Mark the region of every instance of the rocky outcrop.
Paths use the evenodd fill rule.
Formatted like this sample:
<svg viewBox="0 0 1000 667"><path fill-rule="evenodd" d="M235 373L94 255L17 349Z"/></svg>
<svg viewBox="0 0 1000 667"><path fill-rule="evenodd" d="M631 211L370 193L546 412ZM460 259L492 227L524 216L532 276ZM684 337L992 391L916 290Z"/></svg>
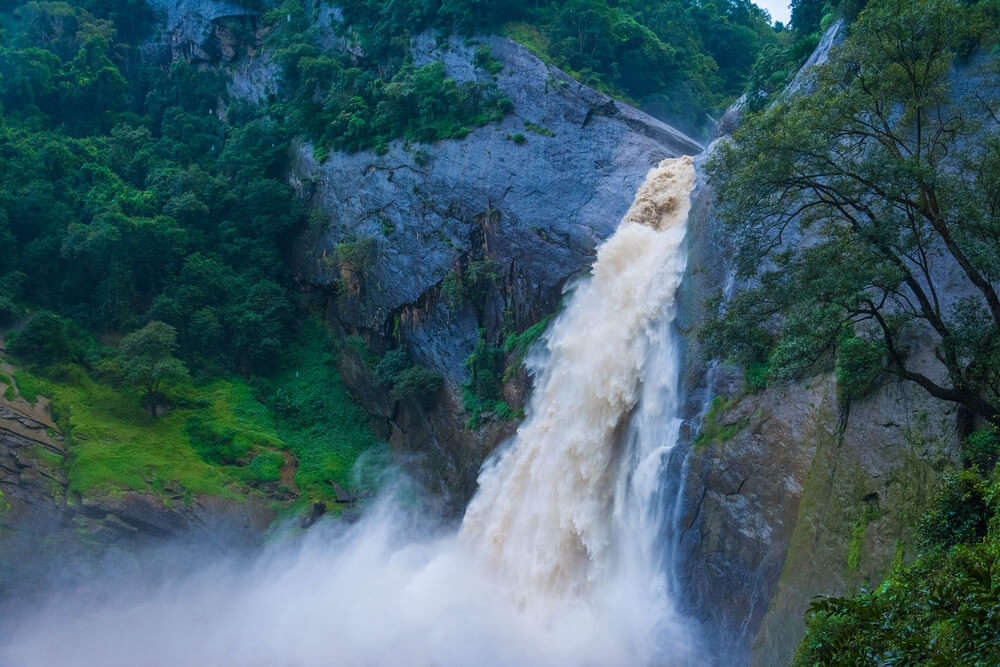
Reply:
<svg viewBox="0 0 1000 667"><path fill-rule="evenodd" d="M808 381L772 388L758 394L744 393L738 380L715 373L715 404L706 417L705 433L722 434L698 442L687 454L687 473L682 494L678 541L681 545L681 579L690 608L717 641L719 663L769 665L788 664L803 634L805 609L815 595L847 595L880 582L896 559L914 556L916 518L932 497L942 473L958 464L956 410L909 383L889 382L870 397L847 405L839 401L832 375L821 374Z"/></svg>
<svg viewBox="0 0 1000 667"><path fill-rule="evenodd" d="M319 163L306 141L298 145L292 177L326 219L326 224L300 244L299 272L307 284L338 291L332 299L333 313L345 329L380 332L391 330L398 315L402 333L419 361L444 373L454 387L465 379L463 363L475 344L479 327L494 331L505 324L522 329L552 310L566 281L590 265L596 245L613 231L649 168L665 157L699 152L701 146L668 126L580 84L511 41L496 36L481 39L504 66L496 78L497 87L513 102L513 112L501 122L473 130L465 139L410 146L398 140L384 153L334 154ZM492 260L500 289L485 298L486 312L480 317L470 305L438 298L442 281L471 258ZM442 60L456 80L490 80L492 75L473 66L475 48L455 39L442 49L428 37L415 42L415 61ZM363 267L336 261L338 243L366 243L371 256Z"/></svg>
<svg viewBox="0 0 1000 667"><path fill-rule="evenodd" d="M324 300L329 318L347 334L363 334L373 346L404 344L417 362L441 372L446 379L445 395L435 410L380 405L380 400L365 402L369 410L387 418L393 441L404 450L441 453L439 465L461 502L475 487L475 476L482 461L513 425L492 423L475 433L465 428L459 391L468 374L464 364L482 333L494 342L502 331L519 332L554 311L568 282L591 266L596 246L613 232L650 167L667 157L698 153L702 146L664 123L581 84L510 40L493 36L470 43L455 38L443 45L427 34L413 41L415 63L440 60L455 80L493 82L514 107L502 121L472 130L466 138L419 146L393 141L385 152L334 153L320 161L305 139L295 145L291 180L312 204L320 221L298 244L297 267L301 281ZM445 288L464 282L463 275L472 264L488 265L489 280L472 295ZM485 46L504 67L495 76L474 65L476 51ZM370 394L364 383L351 383L356 395Z"/></svg>

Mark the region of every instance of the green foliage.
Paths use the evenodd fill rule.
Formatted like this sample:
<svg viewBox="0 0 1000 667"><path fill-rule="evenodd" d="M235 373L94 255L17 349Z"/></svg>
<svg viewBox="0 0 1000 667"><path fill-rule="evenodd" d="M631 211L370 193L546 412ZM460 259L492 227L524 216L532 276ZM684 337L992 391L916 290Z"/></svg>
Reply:
<svg viewBox="0 0 1000 667"><path fill-rule="evenodd" d="M397 401L409 399L415 399L426 407L432 407L443 384L443 377L437 372L420 365L413 364L405 350L400 347L387 352L374 368L375 375L382 383L390 388L389 394L392 399Z"/></svg>
<svg viewBox="0 0 1000 667"><path fill-rule="evenodd" d="M341 380L335 357L330 353L333 345L327 333L318 322L309 321L304 329L302 341L288 349L288 365L270 379L258 381L258 393L273 410L277 421L277 434L299 461L295 482L305 497L326 503L336 499L330 482L336 482L348 489L353 488L351 472L357 458L377 444L367 416L356 403ZM368 363L374 367L376 361L372 357ZM366 356L373 356L365 345Z"/></svg>
<svg viewBox="0 0 1000 667"><path fill-rule="evenodd" d="M758 392L766 388L771 374L770 366L766 362L754 361L748 364L745 370L745 379L751 391Z"/></svg>
<svg viewBox="0 0 1000 667"><path fill-rule="evenodd" d="M425 143L452 138L462 138L472 129L500 119L512 109L511 104L492 83L469 82L459 83L447 76L442 62L436 61L417 67L411 62L405 40L400 38L410 26L393 26L394 33L381 33L362 58L349 54L332 53L319 48L320 39L301 1L290 0L266 16L273 29L271 43L276 59L283 69L282 82L289 102L271 105L275 116L287 117L292 126L314 138L322 151L333 149L352 151L374 148L378 152L385 152L388 142L397 139ZM476 63L493 73L499 63L481 49L476 56ZM374 6L362 11L370 19L374 19ZM344 13L351 17L354 8L346 2ZM364 33L361 42L367 42L370 36Z"/></svg>
<svg viewBox="0 0 1000 667"><path fill-rule="evenodd" d="M706 111L719 110L726 100L738 94L761 46L777 40L762 11L749 2L730 0L694 5L683 0L664 0L654 3L589 0L487 3L482 0L456 0L444 3L409 0L389 4L368 0L347 0L341 3L347 24L360 35L361 46L376 57L403 60L406 51L400 36L432 28L464 34L499 30L528 47L546 61L567 70L583 82L622 97L646 101L652 110L664 113L693 130L702 130ZM482 49L476 53L476 63L494 74Z"/></svg>
<svg viewBox="0 0 1000 667"><path fill-rule="evenodd" d="M167 502L202 494L241 498L257 489L285 500L299 490L308 501L331 502L336 499L330 481L352 489L352 469L357 458L376 444L367 418L341 383L331 351L333 343L319 325L311 322L306 326L304 342L293 347L285 364L271 379L255 378L253 387L237 377L192 383L184 380L170 388L165 399L174 408L157 418L142 410L131 395L97 379L80 365L45 366L38 374L16 369L15 381L25 397L34 402L40 394L51 398L53 411L67 440L69 457L66 469L72 491L87 496L131 490L162 495ZM296 489L275 485L297 461Z"/></svg>
<svg viewBox="0 0 1000 667"><path fill-rule="evenodd" d="M492 410L494 416L501 421L509 421L515 417L515 413L506 401L500 400L494 403Z"/></svg>
<svg viewBox="0 0 1000 667"><path fill-rule="evenodd" d="M223 121L228 103L222 74L179 61L164 69L138 57L138 48L147 38L153 14L147 5L103 3L30 2L0 9L0 19L7 30L0 51L0 103L4 115L0 127L0 157L7 168L0 173L0 265L8 272L0 280L0 319L10 322L24 313L22 306L41 306L93 330L112 333L137 328L157 318L178 329L179 354L195 367L223 366L240 371L265 370L294 333L285 257L295 230L303 223L301 208L283 177L288 134L281 122L233 112Z"/></svg>
<svg viewBox="0 0 1000 667"><path fill-rule="evenodd" d="M996 501L1000 496L1000 479L984 480L973 470L950 476L920 526L925 542L924 551L911 566L898 562L891 576L874 591L864 591L852 598L816 598L810 606L807 618L808 632L799 647L793 665L804 667L815 665L881 665L896 664L993 665L1000 650L1000 636L996 631L996 617L1000 604L995 574L1000 566L1000 518ZM855 524L855 531L868 520L864 518Z"/></svg>
<svg viewBox="0 0 1000 667"><path fill-rule="evenodd" d="M536 124L529 121L524 121L524 125L526 130L533 132L542 136L552 137L555 136L553 132L547 128Z"/></svg>
<svg viewBox="0 0 1000 667"><path fill-rule="evenodd" d="M73 356L73 347L67 328L67 324L61 317L49 312L43 312L34 317L19 331L11 332L8 338L7 347L10 353L23 360L37 364L55 363L71 360Z"/></svg>
<svg viewBox="0 0 1000 667"><path fill-rule="evenodd" d="M142 328L125 336L119 344L117 366L122 378L128 383L140 388L143 392L142 397L151 413L155 418L157 402L160 396L160 390L164 383L173 383L186 379L188 375L187 369L181 361L175 358L173 354L177 347L176 330L163 322L153 321Z"/></svg>
<svg viewBox="0 0 1000 667"><path fill-rule="evenodd" d="M23 314L24 310L18 303L23 287L24 274L20 272L11 272L0 276L0 326L11 324ZM5 229L2 209L0 209L0 248L0 265L13 265L16 259L13 251L15 248L13 235Z"/></svg>
<svg viewBox="0 0 1000 667"><path fill-rule="evenodd" d="M29 403L34 404L37 400L38 396L42 393L42 386L38 378L26 371L20 370L14 371L14 379L18 395Z"/></svg>
<svg viewBox="0 0 1000 667"><path fill-rule="evenodd" d="M88 496L132 490L163 495L203 494L231 497L241 496L240 479L226 468L209 463L195 448L189 435L189 424L195 418L215 433L232 432L235 440L276 446L279 442L265 408L254 400L247 384L237 380L218 380L202 385L184 385L184 401L175 398L178 408L155 420L136 403L133 397L97 381L78 365L76 373L62 373L59 378L31 376L39 393L49 397L63 433L67 435L68 461L66 470L71 491Z"/></svg>
<svg viewBox="0 0 1000 667"><path fill-rule="evenodd" d="M474 58L474 64L478 67L483 69L495 76L503 69L503 64L494 58L491 50L486 46L480 46L476 51Z"/></svg>
<svg viewBox="0 0 1000 667"><path fill-rule="evenodd" d="M249 468L253 480L259 483L277 482L281 477L281 469L284 463L284 459L281 454L274 452L263 452L254 457L250 463Z"/></svg>
<svg viewBox="0 0 1000 667"><path fill-rule="evenodd" d="M850 541L848 547L848 558L847 563L849 570L856 571L860 564L861 556L865 533L867 528L870 523L878 518L879 514L877 508L870 504L866 504L861 514L855 521L852 526Z"/></svg>
<svg viewBox="0 0 1000 667"><path fill-rule="evenodd" d="M702 338L708 353L745 365L766 360L774 381L800 377L828 368L835 350L842 397L858 397L875 387L879 369L919 384L936 397L962 404L978 417L1000 422L1000 303L995 286L1000 270L1000 253L994 240L998 224L995 202L1000 186L996 176L1000 153L989 104L997 105L996 89L980 91L981 101L957 100L950 69L958 51L970 34L979 9L953 0L875 0L861 13L847 41L817 71L816 88L749 116L730 142L720 145L708 167L716 186L718 211L734 241L737 270L748 286L726 302L715 298ZM938 266L961 266L961 280L972 295L945 309L938 300ZM908 363L910 342L925 329L932 337L940 373L925 374Z"/></svg>
<svg viewBox="0 0 1000 667"><path fill-rule="evenodd" d="M486 340L485 330L480 330L477 344L473 352L465 361L465 367L468 373L468 379L463 386L463 408L470 416L468 423L469 428L478 428L483 412L491 412L497 401L501 400L504 357L503 349L495 346Z"/></svg>
<svg viewBox="0 0 1000 667"><path fill-rule="evenodd" d="M996 427L987 427L979 430L968 436L962 443L962 450L963 464L967 467L976 466L984 475L992 472L1000 455L1000 440L998 436Z"/></svg>
<svg viewBox="0 0 1000 667"><path fill-rule="evenodd" d="M345 343L353 349L363 363L369 368L374 368L379 360L363 337L356 335L352 335L345 338Z"/></svg>
<svg viewBox="0 0 1000 667"><path fill-rule="evenodd" d="M250 451L251 444L240 438L234 429L228 428L221 431L215 430L212 424L206 422L202 417L196 415L189 418L185 424L185 432L194 450L207 462L220 465L234 465L243 462Z"/></svg>
<svg viewBox="0 0 1000 667"><path fill-rule="evenodd" d="M976 472L971 470L965 470L958 473L946 476L943 486L935 499L932 509L923 516L920 523L920 536L924 547L928 549L948 549L958 544L973 543L982 538L986 533L989 516L987 511L986 492L986 484Z"/></svg>
<svg viewBox="0 0 1000 667"><path fill-rule="evenodd" d="M726 422L722 420L724 414L733 406L732 402L721 396L715 396L708 411L704 416L702 425L693 442L693 447L702 448L712 444L722 444L732 439L748 425L750 419L745 416L731 422Z"/></svg>
<svg viewBox="0 0 1000 667"><path fill-rule="evenodd" d="M510 134L508 138L516 144L518 145L522 145L526 143L527 139L523 133L518 132L511 135Z"/></svg>
<svg viewBox="0 0 1000 667"><path fill-rule="evenodd" d="M4 325L9 324L15 320L21 313L22 309L18 307L14 301L7 296L0 294L0 325Z"/></svg>
<svg viewBox="0 0 1000 667"><path fill-rule="evenodd" d="M456 269L449 272L441 282L441 293L452 307L456 308L466 303L478 306L484 299L488 290L499 278L499 265L495 260L487 259L469 261L463 272Z"/></svg>
<svg viewBox="0 0 1000 667"><path fill-rule="evenodd" d="M838 392L842 400L859 399L869 394L877 387L877 383L883 369L884 348L854 335L853 332L847 332L839 341L836 369L836 376Z"/></svg>
<svg viewBox="0 0 1000 667"><path fill-rule="evenodd" d="M414 365L403 370L395 377L390 396L393 400L403 400L412 398L417 400L426 407L430 407L435 401L438 393L443 385L443 378L440 373L419 365Z"/></svg>
<svg viewBox="0 0 1000 667"><path fill-rule="evenodd" d="M339 242L336 247L337 256L340 262L349 266L352 271L362 273L369 269L375 260L377 247L375 239L369 238L360 238Z"/></svg>
<svg viewBox="0 0 1000 667"><path fill-rule="evenodd" d="M796 31L805 34L816 33L820 28L820 24L824 14L825 5L827 4L826 0L791 0L791 24Z"/></svg>
<svg viewBox="0 0 1000 667"><path fill-rule="evenodd" d="M394 383L402 372L411 366L411 362L409 356L404 348L397 348L387 351L376 365L374 370L375 376L384 384L390 386Z"/></svg>
<svg viewBox="0 0 1000 667"><path fill-rule="evenodd" d="M529 327L519 334L510 334L505 338L503 349L511 357L507 368L515 368L523 363L525 358L536 342L540 340L555 316L554 314L545 317Z"/></svg>

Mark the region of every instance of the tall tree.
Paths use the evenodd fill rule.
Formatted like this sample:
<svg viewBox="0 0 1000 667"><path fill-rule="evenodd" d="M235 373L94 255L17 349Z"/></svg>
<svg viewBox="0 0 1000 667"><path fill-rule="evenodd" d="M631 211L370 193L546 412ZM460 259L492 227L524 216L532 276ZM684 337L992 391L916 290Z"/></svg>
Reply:
<svg viewBox="0 0 1000 667"><path fill-rule="evenodd" d="M754 285L722 308L704 336L713 353L769 363L773 377L790 377L803 372L845 336L845 328L879 350L888 371L997 424L1000 420L1000 139L996 99L986 95L999 89L995 70L970 71L965 77L982 77L970 99L962 99L951 73L957 50L975 42L960 26L976 25L972 9L952 0L883 0L871 3L852 30L852 37L821 71L815 91L752 117L718 153L712 165L722 216L739 241L738 271ZM908 355L915 340L929 335L938 369L916 366ZM995 40L995 22L982 33Z"/></svg>
<svg viewBox="0 0 1000 667"><path fill-rule="evenodd" d="M175 382L186 378L188 373L184 364L173 356L177 346L177 334L174 328L162 322L153 321L142 328L125 336L119 345L119 368L124 379L142 390L142 401L155 419L161 396L160 390L165 382Z"/></svg>

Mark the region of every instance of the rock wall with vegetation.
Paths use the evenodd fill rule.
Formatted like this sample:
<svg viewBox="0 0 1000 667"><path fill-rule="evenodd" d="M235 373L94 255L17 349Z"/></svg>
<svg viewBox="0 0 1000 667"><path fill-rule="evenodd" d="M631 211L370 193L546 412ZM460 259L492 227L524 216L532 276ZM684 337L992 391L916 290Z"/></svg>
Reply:
<svg viewBox="0 0 1000 667"><path fill-rule="evenodd" d="M988 401L995 401L988 369L979 380L956 380L965 371L946 368L949 347L957 342L919 324L904 328L905 315L885 315L895 322L881 337L866 325L864 297L899 284L877 278L849 284L849 276L876 266L896 248L942 305L944 327L963 327L961 309L982 296L933 234L921 237L931 259L909 260L913 241L890 240L891 214L880 217L874 256L844 265L822 261L799 273L828 244L839 244L839 258L849 257L848 243L872 241L860 226L841 236L837 228L854 210L877 204L878 195L857 188L829 217L798 207L811 201L755 198L770 184L787 194L822 168L785 179L781 170L797 163L796 152L818 156L853 135L848 122L838 132L826 126L844 107L838 86L858 79L823 74L848 62L885 73L873 96L890 94L892 66L881 60L875 36L900 28L913 47L888 58L928 58L938 118L950 118L947 155L990 155L996 140L995 7L987 2L964 7L948 2L894 3L876 2L851 26L832 25L810 63L836 61L830 67L800 73L785 94L771 94L757 112L744 98L744 129L710 151L731 155L730 168L719 168L726 157L705 158L713 177L696 200L691 220L691 271L686 281L681 326L689 335L687 376L690 446L677 451L674 467L686 466L677 533L683 594L710 635L720 639L719 661L724 664L881 664L874 656L917 661L989 654L992 644L979 634L992 598L974 593L949 607L965 620L943 628L935 625L935 601L916 591L915 573L944 562L950 570L933 585L956 592L971 575L954 551L972 547L978 560L991 549L985 510L963 546L935 536L966 516L946 520L948 503L965 492L973 507L986 493L992 461L969 479L953 476L970 462L969 443L991 442L990 410L963 392L972 388ZM961 183L937 179L931 189L974 186L965 214L995 226L995 210L978 198L996 191L973 164L954 162L942 168L950 176L965 170ZM813 183L817 191L839 192L839 169L872 169L835 156L831 168ZM884 161L878 168L895 196L908 189L907 177ZM996 368L988 345L960 354L987 369ZM878 131L907 137L910 117L898 114ZM994 276L990 258L976 254L975 269ZM894 359L883 347L896 341L907 351ZM761 355L740 356L741 345L760 345ZM903 595L918 610L907 616L898 602ZM852 596L875 589L897 591L892 595ZM858 163L878 158L852 147ZM964 25L967 35L947 34L950 25ZM955 380L964 391L936 391ZM857 118L876 118L879 111L859 110ZM763 117L774 123L754 138ZM766 257L773 232L777 256ZM810 133L828 146L807 144ZM811 315L794 309L812 302ZM978 242L962 236L966 251ZM814 596L832 597L811 607ZM810 634L800 647L808 619ZM783 165L770 171L770 158Z"/></svg>

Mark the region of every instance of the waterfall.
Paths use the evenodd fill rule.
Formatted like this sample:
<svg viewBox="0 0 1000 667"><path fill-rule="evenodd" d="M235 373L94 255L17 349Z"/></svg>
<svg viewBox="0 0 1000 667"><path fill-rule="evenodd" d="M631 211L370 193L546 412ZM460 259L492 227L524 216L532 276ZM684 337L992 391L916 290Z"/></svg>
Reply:
<svg viewBox="0 0 1000 667"><path fill-rule="evenodd" d="M685 268L683 241L694 175L691 157L665 160L650 173L615 234L599 250L591 279L576 289L565 312L546 335L547 356L534 367L536 385L527 416L510 445L480 476L478 491L467 509L460 537L469 542L526 605L535 594L587 596L600 585L628 586L642 600L654 604L649 620L666 601L655 552L662 519L656 499L664 455L677 440L676 393L678 378L675 350L671 340L674 299ZM622 427L628 425L625 448L621 450Z"/></svg>
<svg viewBox="0 0 1000 667"><path fill-rule="evenodd" d="M651 171L615 234L599 248L591 277L576 287L566 308L546 334L544 349L529 360L536 384L525 419L514 437L483 467L477 491L456 534L434 529L387 498L380 501L355 525L320 527L292 545L275 545L257 560L199 564L182 576L166 576L155 582L127 580L95 595L69 594L52 599L45 609L26 616L0 654L2 665L315 665L470 665L680 665L693 661L687 629L672 607L662 537L666 518L661 473L679 430L677 411L678 363L673 329L674 299L685 268L683 244L694 174L692 159L666 159Z"/></svg>

